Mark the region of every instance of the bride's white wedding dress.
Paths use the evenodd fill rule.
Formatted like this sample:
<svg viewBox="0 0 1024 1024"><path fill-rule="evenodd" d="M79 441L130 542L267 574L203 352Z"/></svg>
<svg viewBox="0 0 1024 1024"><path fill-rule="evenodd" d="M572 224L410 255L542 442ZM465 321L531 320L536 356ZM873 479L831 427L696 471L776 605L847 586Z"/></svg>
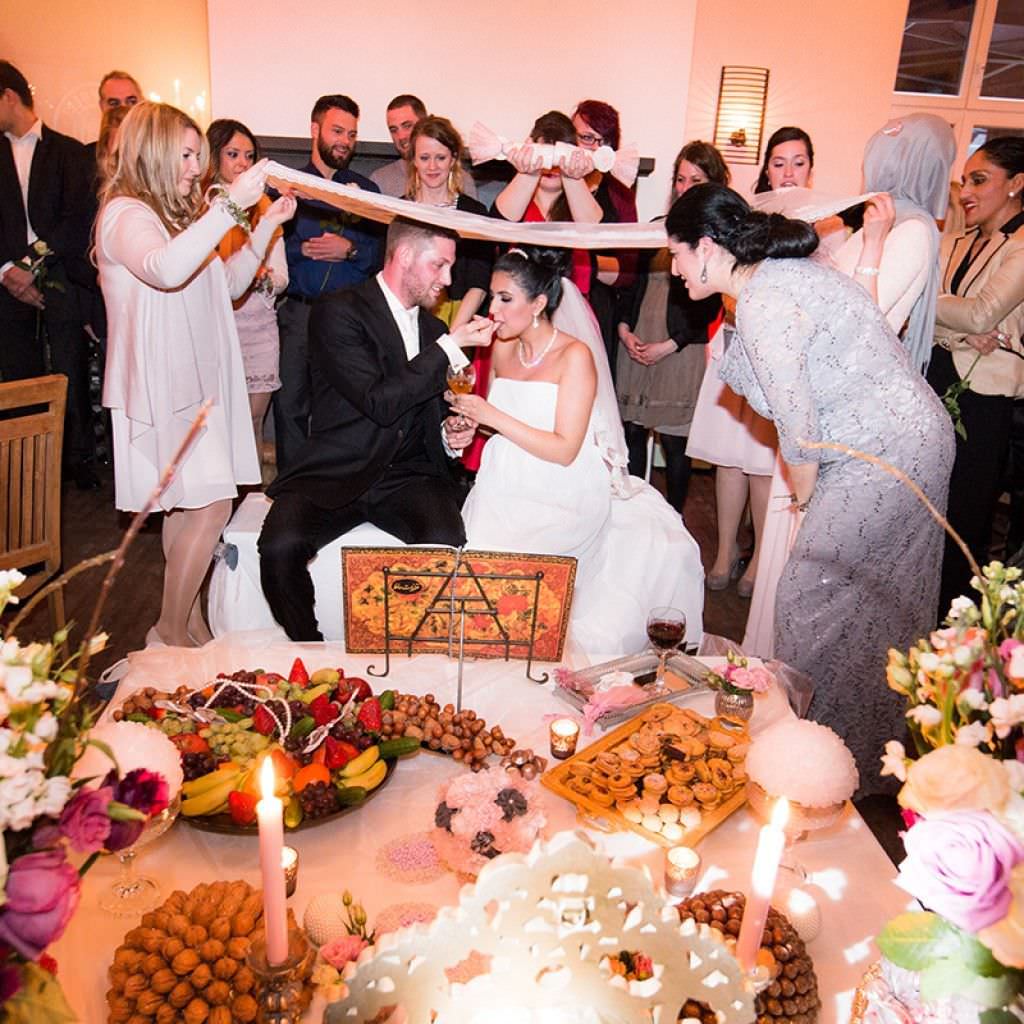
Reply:
<svg viewBox="0 0 1024 1024"><path fill-rule="evenodd" d="M610 656L640 652L647 645L646 622L650 608L667 604L683 611L687 618L687 641L697 643L702 636L703 572L698 546L678 515L652 487L633 477L620 496L613 492L612 479L593 424L576 458L568 467L537 458L497 433L485 445L480 470L463 510L469 548L574 556L578 561L569 635L588 655ZM537 429L553 431L559 384L498 378L492 382L488 402Z"/></svg>

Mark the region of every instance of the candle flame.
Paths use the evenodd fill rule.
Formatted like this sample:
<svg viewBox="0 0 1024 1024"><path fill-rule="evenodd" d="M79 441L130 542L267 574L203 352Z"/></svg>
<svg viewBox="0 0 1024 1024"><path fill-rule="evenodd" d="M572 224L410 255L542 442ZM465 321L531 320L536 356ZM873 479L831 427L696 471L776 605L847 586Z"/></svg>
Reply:
<svg viewBox="0 0 1024 1024"><path fill-rule="evenodd" d="M783 796L775 805L772 813L771 822L772 827L780 830L784 829L789 817L789 804L787 799Z"/></svg>
<svg viewBox="0 0 1024 1024"><path fill-rule="evenodd" d="M266 800L273 799L275 795L276 782L272 758L266 757L263 761L260 774L261 795L262 799Z"/></svg>

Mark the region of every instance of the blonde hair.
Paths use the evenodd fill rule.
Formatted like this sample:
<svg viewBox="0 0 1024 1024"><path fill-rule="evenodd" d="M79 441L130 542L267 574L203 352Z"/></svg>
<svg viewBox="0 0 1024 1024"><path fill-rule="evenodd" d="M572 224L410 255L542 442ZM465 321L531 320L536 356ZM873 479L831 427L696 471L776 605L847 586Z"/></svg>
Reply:
<svg viewBox="0 0 1024 1024"><path fill-rule="evenodd" d="M430 138L443 146L452 154L453 162L449 174L448 185L449 193L456 198L463 190L463 176L462 163L465 153L462 137L449 119L432 115L418 120L410 135L409 146L407 196L415 200L420 184L415 160L416 144L420 138Z"/></svg>
<svg viewBox="0 0 1024 1024"><path fill-rule="evenodd" d="M107 109L102 113L101 124L96 149L97 176L101 186L111 179L116 166L117 158L117 135L121 125L132 108L127 106L119 106Z"/></svg>
<svg viewBox="0 0 1024 1024"><path fill-rule="evenodd" d="M102 192L102 203L121 196L141 200L154 211L173 236L190 225L202 207L202 191L200 182L206 170L209 153L207 140L195 122L186 114L172 106L160 103L142 102L132 108L121 125L118 136L116 165ZM200 146L200 172L188 196L181 196L178 189L182 170L182 145L184 133L189 129L196 131Z"/></svg>

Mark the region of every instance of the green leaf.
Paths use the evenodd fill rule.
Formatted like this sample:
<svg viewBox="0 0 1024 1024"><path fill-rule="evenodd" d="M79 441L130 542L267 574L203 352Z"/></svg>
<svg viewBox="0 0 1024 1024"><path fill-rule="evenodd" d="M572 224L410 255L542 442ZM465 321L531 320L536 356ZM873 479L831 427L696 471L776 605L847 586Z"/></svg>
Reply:
<svg viewBox="0 0 1024 1024"><path fill-rule="evenodd" d="M70 1024L79 1020L68 1004L59 982L50 973L30 961L22 966L22 987L17 994L5 1003L3 1007L5 1024Z"/></svg>
<svg viewBox="0 0 1024 1024"><path fill-rule="evenodd" d="M217 708L217 715L227 722L234 723L241 721L245 716L241 713L229 708Z"/></svg>
<svg viewBox="0 0 1024 1024"><path fill-rule="evenodd" d="M975 976L964 988L961 994L986 1008L1002 1008L1008 1006L1020 992L1024 976L1018 971L1011 971L998 978L979 977Z"/></svg>
<svg viewBox="0 0 1024 1024"><path fill-rule="evenodd" d="M911 971L922 971L939 959L956 955L959 949L959 931L938 915L928 912L912 912L900 915L888 922L878 937L877 944L884 956L898 966Z"/></svg>
<svg viewBox="0 0 1024 1024"><path fill-rule="evenodd" d="M987 978L994 978L1002 976L1008 972L1008 968L997 960L988 948L973 936L966 933L961 933L959 956L976 975Z"/></svg>
<svg viewBox="0 0 1024 1024"><path fill-rule="evenodd" d="M991 1008L983 1011L979 1016L979 1024L1020 1024L1019 1019L1012 1013L1007 1010L999 1008Z"/></svg>

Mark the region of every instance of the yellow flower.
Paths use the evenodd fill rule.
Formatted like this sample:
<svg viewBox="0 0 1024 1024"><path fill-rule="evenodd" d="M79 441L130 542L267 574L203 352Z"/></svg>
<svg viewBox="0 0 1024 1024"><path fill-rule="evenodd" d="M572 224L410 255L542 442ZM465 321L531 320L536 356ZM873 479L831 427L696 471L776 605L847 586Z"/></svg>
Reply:
<svg viewBox="0 0 1024 1024"><path fill-rule="evenodd" d="M930 752L910 765L907 772L907 780L899 795L900 805L924 815L956 810L986 810L997 814L1007 802L1010 792L1007 776L1000 762L984 754L976 748L962 745L946 745Z"/></svg>
<svg viewBox="0 0 1024 1024"><path fill-rule="evenodd" d="M1007 915L999 922L979 931L976 937L989 949L999 962L1008 967L1024 968L1024 861L1015 867L1011 875L1009 886L1013 895L1013 901Z"/></svg>

